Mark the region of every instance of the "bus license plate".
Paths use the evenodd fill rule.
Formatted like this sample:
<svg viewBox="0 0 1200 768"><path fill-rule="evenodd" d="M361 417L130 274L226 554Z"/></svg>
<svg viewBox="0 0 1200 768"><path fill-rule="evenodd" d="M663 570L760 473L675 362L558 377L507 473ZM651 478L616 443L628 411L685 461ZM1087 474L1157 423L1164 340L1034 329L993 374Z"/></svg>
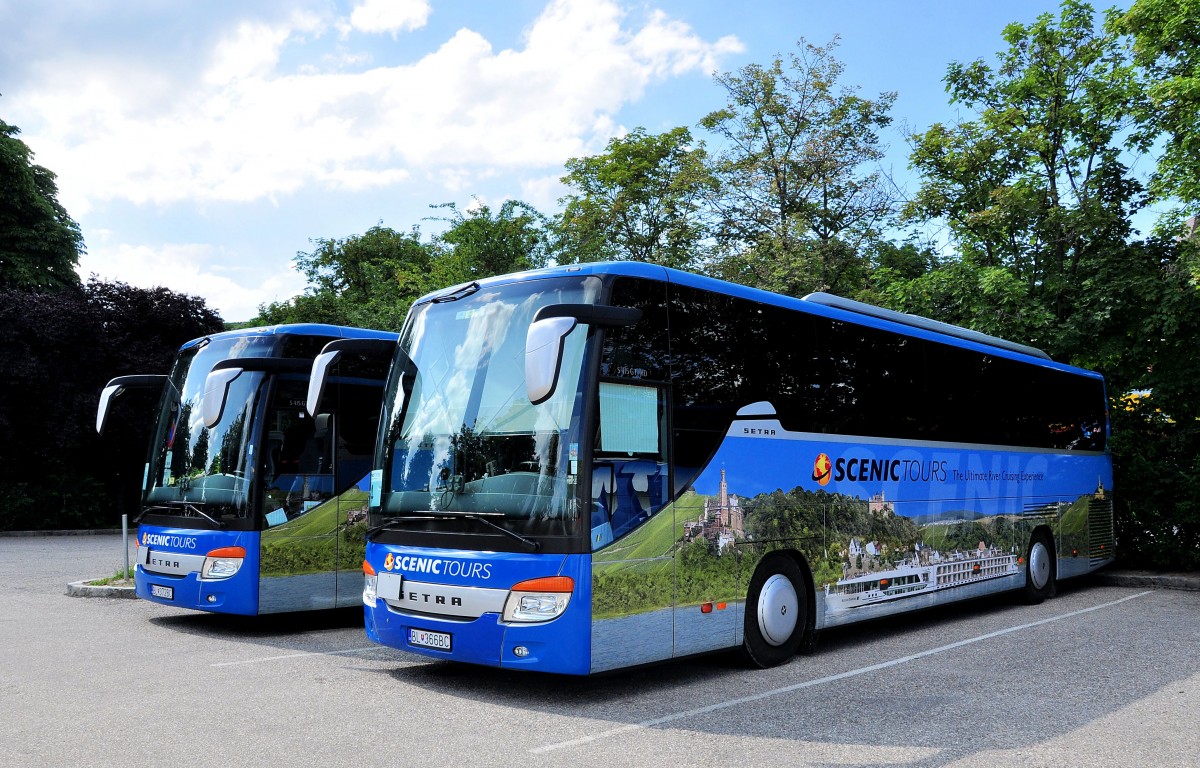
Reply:
<svg viewBox="0 0 1200 768"><path fill-rule="evenodd" d="M448 633L427 631L418 629L409 628L409 641L411 645L447 651L451 651L451 635Z"/></svg>
<svg viewBox="0 0 1200 768"><path fill-rule="evenodd" d="M173 587L151 584L150 587L150 594L155 597L169 600L173 600Z"/></svg>

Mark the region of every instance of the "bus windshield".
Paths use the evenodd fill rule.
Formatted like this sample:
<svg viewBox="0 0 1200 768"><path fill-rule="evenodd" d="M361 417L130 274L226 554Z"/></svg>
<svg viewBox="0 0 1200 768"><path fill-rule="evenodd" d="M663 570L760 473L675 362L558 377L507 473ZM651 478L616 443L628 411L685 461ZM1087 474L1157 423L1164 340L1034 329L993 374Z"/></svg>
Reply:
<svg viewBox="0 0 1200 768"><path fill-rule="evenodd" d="M401 349L412 362L394 365L384 404L386 424L374 483L381 493L372 502L372 526L395 524L406 530L488 533L499 527L528 542L544 537L570 537L579 533L574 501L578 440L571 432L580 408L579 386L588 328L577 325L565 339L557 388L549 399L534 406L527 395L525 372L526 333L536 311L546 305L596 303L602 282L596 277L568 277L489 286L456 299L460 294L414 307L401 338Z"/></svg>
<svg viewBox="0 0 1200 768"><path fill-rule="evenodd" d="M145 495L146 513L206 518L213 523L246 519L251 513L247 495L252 451L250 439L254 427L253 416L264 376L261 372L245 371L229 385L227 403L220 422L212 428L205 426L200 408L206 377L216 363L226 358L271 355L275 342L270 336L249 336L229 339L216 339L181 351L170 374L159 416L157 430L147 468Z"/></svg>

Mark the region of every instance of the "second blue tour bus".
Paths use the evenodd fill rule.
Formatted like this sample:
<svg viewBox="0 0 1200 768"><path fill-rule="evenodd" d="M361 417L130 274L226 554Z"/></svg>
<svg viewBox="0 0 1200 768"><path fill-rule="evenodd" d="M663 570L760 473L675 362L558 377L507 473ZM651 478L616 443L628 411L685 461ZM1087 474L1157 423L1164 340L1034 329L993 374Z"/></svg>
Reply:
<svg viewBox="0 0 1200 768"><path fill-rule="evenodd" d="M308 415L304 408L313 358L330 342L377 345L391 352L396 334L317 324L276 326L229 331L190 341L181 347L168 375L118 377L105 388L98 411L97 428L102 431L111 399L131 387L155 387L163 392L143 477L143 502L138 521L135 578L137 596L161 604L213 612L254 615L355 605L359 602L368 495L365 479L370 469L387 365L371 352L344 355L330 379L328 399L338 412Z"/></svg>

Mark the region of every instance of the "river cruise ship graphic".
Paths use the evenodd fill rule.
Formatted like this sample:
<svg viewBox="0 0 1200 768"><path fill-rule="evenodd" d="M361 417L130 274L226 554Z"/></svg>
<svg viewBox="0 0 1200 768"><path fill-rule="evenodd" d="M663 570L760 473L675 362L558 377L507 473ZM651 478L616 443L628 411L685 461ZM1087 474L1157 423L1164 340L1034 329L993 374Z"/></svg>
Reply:
<svg viewBox="0 0 1200 768"><path fill-rule="evenodd" d="M825 606L827 612L838 612L974 583L1018 573L1019 563L1016 555L992 548L969 553L956 552L945 559L929 565L918 565L907 560L891 570L874 572L840 580L834 584L825 584Z"/></svg>

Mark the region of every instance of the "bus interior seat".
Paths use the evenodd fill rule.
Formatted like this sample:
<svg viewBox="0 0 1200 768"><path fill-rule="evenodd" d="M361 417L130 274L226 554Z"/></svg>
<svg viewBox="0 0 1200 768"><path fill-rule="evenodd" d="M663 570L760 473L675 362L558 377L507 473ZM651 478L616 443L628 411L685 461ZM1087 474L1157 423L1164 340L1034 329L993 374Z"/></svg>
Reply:
<svg viewBox="0 0 1200 768"><path fill-rule="evenodd" d="M616 499L612 516L612 525L614 538L649 518L654 510L661 508L662 502L661 484L662 467L655 462L646 460L635 460L618 463L616 475Z"/></svg>
<svg viewBox="0 0 1200 768"><path fill-rule="evenodd" d="M320 472L323 458L320 443L315 437L310 437L305 442L303 451L298 458L299 470L300 474L316 474Z"/></svg>
<svg viewBox="0 0 1200 768"><path fill-rule="evenodd" d="M280 430L270 430L268 434L266 455L264 461L264 472L267 479L270 480L274 479L279 473L278 465L281 458L285 437L285 433Z"/></svg>

